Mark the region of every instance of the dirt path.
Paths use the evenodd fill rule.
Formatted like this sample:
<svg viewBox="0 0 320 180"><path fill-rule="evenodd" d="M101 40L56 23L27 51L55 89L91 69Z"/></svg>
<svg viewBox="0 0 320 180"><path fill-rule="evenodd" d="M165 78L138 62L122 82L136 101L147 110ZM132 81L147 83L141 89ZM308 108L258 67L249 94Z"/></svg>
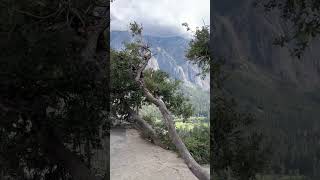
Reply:
<svg viewBox="0 0 320 180"><path fill-rule="evenodd" d="M181 158L178 158L176 153L166 150L152 144L141 138L137 130L131 129L114 129L111 131L110 156L110 161L111 169L110 167L111 180L180 180L198 180L191 172Z"/></svg>

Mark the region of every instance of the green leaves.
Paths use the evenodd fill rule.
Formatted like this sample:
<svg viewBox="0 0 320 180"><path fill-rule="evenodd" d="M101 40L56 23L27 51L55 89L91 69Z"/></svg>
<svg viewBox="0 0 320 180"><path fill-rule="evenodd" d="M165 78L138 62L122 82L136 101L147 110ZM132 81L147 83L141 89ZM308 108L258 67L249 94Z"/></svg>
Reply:
<svg viewBox="0 0 320 180"><path fill-rule="evenodd" d="M188 99L185 97L181 91L180 81L174 80L170 78L168 74L164 72L159 70L156 71L154 70L149 69L144 72L144 76L146 87L157 97L162 97L162 99L165 103L169 110L173 112L175 116L181 116L186 119L192 115L193 115L194 110Z"/></svg>
<svg viewBox="0 0 320 180"><path fill-rule="evenodd" d="M143 27L139 25L138 24L135 20L133 23L130 23L130 30L132 34L132 36L138 36L142 35L142 33Z"/></svg>
<svg viewBox="0 0 320 180"><path fill-rule="evenodd" d="M198 27L194 33L194 37L189 43L189 48L187 51L186 57L194 64L198 65L202 70L200 74L204 77L209 73L210 69L210 49L209 45L210 41L209 26L204 26L199 29ZM188 23L184 23L183 26L186 26L188 31L190 29L187 24Z"/></svg>
<svg viewBox="0 0 320 180"><path fill-rule="evenodd" d="M181 129L178 129L178 131L186 145L188 149L197 162L201 163L202 164L207 164L209 163L210 155L210 130L208 126L200 125L201 126L196 126L191 130L189 131Z"/></svg>
<svg viewBox="0 0 320 180"><path fill-rule="evenodd" d="M127 118L129 108L140 107L144 101L143 97L143 93L135 82L134 80L135 76L135 72L137 69L137 64L139 63L139 59L133 53L135 52L129 52L128 49L123 51L117 52L111 49L111 91L112 113L115 114L119 114L123 115L123 118Z"/></svg>
<svg viewBox="0 0 320 180"><path fill-rule="evenodd" d="M214 103L213 123L211 126L211 138L212 150L211 148L212 158L211 165L219 177L223 177L230 173L234 177L241 180L255 179L256 174L262 171L266 164L269 153L267 148L263 148L263 135L254 130L250 129L255 119L255 118L252 114L239 112L234 101L226 98L227 97L215 97Z"/></svg>
<svg viewBox="0 0 320 180"><path fill-rule="evenodd" d="M296 57L301 58L307 48L313 39L319 36L320 32L320 20L319 22L320 14L320 2L317 0L260 0L256 0L255 5L260 6L267 12L276 11L280 12L280 17L283 21L288 22L289 26L288 30L281 35L275 40L275 44L288 47L290 50L292 55Z"/></svg>
<svg viewBox="0 0 320 180"><path fill-rule="evenodd" d="M57 161L46 155L46 146L43 140L47 138L53 129L59 132L58 141L77 148L87 140L91 143L91 147L98 148L101 138L99 132L107 128L107 116L104 112L108 110L109 103L108 92L108 79L104 75L108 73L106 63L101 61L98 56L89 61L80 57L81 51L87 42L85 32L78 31L85 25L93 24L93 17L87 15L92 12L88 7L93 5L91 1L83 1L79 3L75 1L26 1L1 2L0 27L2 33L0 37L0 46L1 52L0 61L0 104L6 109L1 108L0 134L1 140L0 157L5 156L8 170L4 172L15 172L14 179L19 179L24 176L22 169L25 167L36 171L33 179L40 179L45 168L51 170L46 175L50 174L58 179L63 176L52 170ZM58 171L63 169L63 165L57 164ZM13 129L13 123L17 127ZM83 13L86 9L88 14Z"/></svg>
<svg viewBox="0 0 320 180"><path fill-rule="evenodd" d="M142 104L151 103L146 101L141 90L135 80L136 74L139 68L141 67L145 60L141 53L142 39L136 39L134 42L125 44L125 49L120 51L111 50L111 63L112 95L112 99L114 114L118 113L127 118L128 108L132 108L141 107ZM188 119L193 113L193 109L187 98L185 98L180 88L180 83L182 82L170 78L168 74L160 70L147 69L143 73L144 82L149 91L157 98L161 98L169 109L171 111L177 116L181 116ZM140 35L141 37L142 29L136 22L130 24L130 28L134 36Z"/></svg>

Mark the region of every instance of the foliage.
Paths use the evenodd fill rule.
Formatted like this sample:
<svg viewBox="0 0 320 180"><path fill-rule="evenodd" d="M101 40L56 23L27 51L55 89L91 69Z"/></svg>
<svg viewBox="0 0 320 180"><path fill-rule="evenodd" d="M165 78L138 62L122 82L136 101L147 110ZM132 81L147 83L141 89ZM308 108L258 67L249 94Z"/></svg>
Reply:
<svg viewBox="0 0 320 180"><path fill-rule="evenodd" d="M251 114L241 112L241 110L236 107L234 99L224 89L224 83L228 76L225 75L225 69L224 60L220 58L212 58L210 53L209 38L209 31L207 27L203 27L200 31L198 28L194 34L195 39L191 40L188 56L193 62L203 69L204 73L208 70L210 70L212 99L211 104L212 109L210 111L211 124L210 129L211 159L210 164L216 178L226 179L230 176L233 178L242 180L255 179L256 175L257 174L263 171L267 163L268 149L263 146L263 142L264 138L261 133L248 129L252 126L255 119ZM188 31L188 26L185 22L183 25L186 26ZM209 66L212 68L205 68Z"/></svg>
<svg viewBox="0 0 320 180"><path fill-rule="evenodd" d="M279 174L288 175L297 173L313 179L319 179L320 175L317 170L320 166L319 161L320 156L318 154L320 147L318 143L319 131L319 123L318 119L319 113L318 109L319 105L317 89L311 91L287 82L274 79L272 75L259 71L255 71L253 67L245 71L238 70L234 71L229 81L225 83L225 87L226 91L232 93L232 96L236 98L237 102L241 102L238 107L255 114L258 120L256 126L262 129L264 134L269 138L272 143L273 152L270 158L270 167L265 174ZM232 90L237 89L237 91Z"/></svg>
<svg viewBox="0 0 320 180"><path fill-rule="evenodd" d="M118 119L127 119L129 115L128 109L130 108L134 109L136 107L140 107L144 101L143 94L134 80L134 64L139 60L134 58L129 50L119 51L111 50L111 89L110 93L111 99L111 111L114 116Z"/></svg>
<svg viewBox="0 0 320 180"><path fill-rule="evenodd" d="M210 138L210 127L203 124L199 124L199 126L194 126L194 127L190 129L180 128L177 126L177 131L179 135L182 139L188 149L197 162L198 162L202 164L207 164L209 163L210 155L210 142L209 144ZM165 124L161 121L158 121L156 117L155 117L151 114L144 114L143 119L153 126L153 127L156 131L162 144L164 144L168 149L176 151L176 149L168 135Z"/></svg>
<svg viewBox="0 0 320 180"><path fill-rule="evenodd" d="M28 1L0 1L0 39L1 59L0 66L1 72L0 81L0 102L1 108L0 135L1 139L0 156L1 160L4 164L0 170L15 179L31 179L50 178L58 179L65 176L61 172L65 172L64 165L52 157L48 156L47 152L45 140L53 130L59 133L59 139L64 143L74 147L75 154L79 153L79 148L88 142L91 149L100 148L101 130L107 128L106 111L108 107L108 82L106 76L99 76L107 73L107 64L96 59L84 60L81 55L81 51L87 44L86 33L82 30L92 25L95 18L89 15L93 10L87 7L93 7L92 1L67 1ZM89 166L90 155L88 153L83 159ZM25 175L25 168L33 172L29 178Z"/></svg>
<svg viewBox="0 0 320 180"><path fill-rule="evenodd" d="M202 164L206 164L210 163L210 130L209 126L201 125L200 126L196 126L190 130L180 129L178 129L178 132L185 143L188 149L197 162L201 163Z"/></svg>
<svg viewBox="0 0 320 180"><path fill-rule="evenodd" d="M209 117L210 101L210 92L206 91L199 87L194 87L183 84L182 84L181 88L181 92L185 95L184 96L188 97L190 104L192 104L192 106L194 110L194 112L193 116Z"/></svg>
<svg viewBox="0 0 320 180"><path fill-rule="evenodd" d="M186 119L186 118L190 117L193 113L193 109L191 104L189 103L189 99L187 98L179 91L181 86L180 85L180 81L176 80L170 79L168 74L162 71L158 70L154 71L154 70L149 69L144 72L145 80L146 87L157 97L161 96L167 107L173 112L175 116L181 116Z"/></svg>
<svg viewBox="0 0 320 180"><path fill-rule="evenodd" d="M129 26L130 28L131 33L132 31L132 36L141 35L143 30L143 28L141 24L140 26L137 22L133 21L135 22L129 24L131 25Z"/></svg>
<svg viewBox="0 0 320 180"><path fill-rule="evenodd" d="M198 65L202 70L202 73L201 71L203 77L210 72L210 61L211 57L210 52L210 47L209 45L210 41L209 26L202 26L200 30L198 27L194 33L194 37L189 43L189 48L187 51L186 57L194 64ZM182 25L186 27L188 32L190 29L187 23L183 23Z"/></svg>
<svg viewBox="0 0 320 180"><path fill-rule="evenodd" d="M270 175L260 176L260 174L257 178L257 180L309 180L306 177L298 175L287 176L285 175L281 176L283 175Z"/></svg>
<svg viewBox="0 0 320 180"><path fill-rule="evenodd" d="M261 6L268 12L274 11L280 12L280 17L286 22L288 22L289 26L288 31L287 31L275 40L275 43L282 46L289 46L291 50L293 55L299 58L303 55L303 53L315 37L319 37L320 29L320 20L319 22L320 14L320 2L317 0L263 0L256 0L255 5L257 6Z"/></svg>
<svg viewBox="0 0 320 180"><path fill-rule="evenodd" d="M143 105L139 111L139 113L142 117L146 116L150 116L150 118L154 119L156 121L161 121L162 116L160 111L159 110L156 106L152 104L153 105Z"/></svg>
<svg viewBox="0 0 320 180"><path fill-rule="evenodd" d="M213 158L210 165L214 168L215 173L220 177L226 176L227 170L231 171L231 175L236 178L241 180L250 179L254 179L256 174L262 171L266 163L268 153L268 149L264 148L262 143L263 137L261 133L250 130L250 127L254 120L254 118L251 114L241 113L238 112L234 100L227 100L223 95L215 97L213 112L213 123L211 131L211 139L212 147L211 151Z"/></svg>
<svg viewBox="0 0 320 180"><path fill-rule="evenodd" d="M134 79L138 70L143 62L140 49L142 41L141 36L142 30L135 22L130 24L133 36L141 37L133 42L124 44L126 48L120 51L111 50L111 62L112 92L111 96L113 104L112 103L113 114L118 114L124 117L128 117L128 109L139 108L144 104L151 104L144 97L138 85ZM143 72L144 79L146 87L157 97L161 97L168 108L175 116L181 116L184 118L190 117L193 113L193 109L187 98L180 92L180 82L170 78L168 74L159 70L156 71L149 69Z"/></svg>
<svg viewBox="0 0 320 180"><path fill-rule="evenodd" d="M189 48L187 51L186 57L187 57L189 61L201 68L202 72L198 75L202 75L202 79L203 78L208 75L208 73L212 74L210 77L213 82L215 82L211 84L216 88L220 88L221 84L227 77L223 68L220 67L226 62L223 58L219 57L214 57L214 52L212 51L212 47L210 47L210 33L209 26L206 26L206 25L201 27L201 29L197 28L195 32L192 32L194 37L189 43ZM181 24L186 27L188 32L189 31L190 31L189 25L186 23Z"/></svg>

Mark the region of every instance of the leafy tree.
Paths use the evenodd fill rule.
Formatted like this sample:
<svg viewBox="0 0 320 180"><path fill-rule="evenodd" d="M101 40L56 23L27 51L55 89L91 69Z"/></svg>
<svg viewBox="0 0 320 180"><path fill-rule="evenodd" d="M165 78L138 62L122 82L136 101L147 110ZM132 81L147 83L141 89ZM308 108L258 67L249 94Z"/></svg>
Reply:
<svg viewBox="0 0 320 180"><path fill-rule="evenodd" d="M209 42L210 36L208 27L207 26L197 29L194 33L194 39L190 41L190 47L186 55L189 60L198 65L203 71L202 75L205 76L210 69L211 87L211 105L210 116L211 124L210 128L211 160L210 167L214 177L218 179L229 179L230 177L242 180L255 179L257 174L262 172L267 162L268 149L263 147L263 138L262 134L249 129L253 124L255 120L254 116L248 113L243 113L236 107L235 100L224 90L223 85L228 76L226 75L224 61L220 58L214 57L210 48ZM187 23L182 24L190 30Z"/></svg>
<svg viewBox="0 0 320 180"><path fill-rule="evenodd" d="M120 120L127 120L130 116L130 112L127 110L138 108L142 105L144 101L143 94L140 90L138 86L134 81L133 72L134 74L134 69L133 62L138 61L131 56L129 50L123 51L116 51L111 49L111 89L110 93L111 103L111 112L113 117Z"/></svg>
<svg viewBox="0 0 320 180"><path fill-rule="evenodd" d="M137 57L136 51L133 51L136 46L133 44L127 44L125 50L119 51L111 50L111 88L112 112L114 116L121 115L116 118L126 120L130 117L130 109L133 110L147 104L151 103L144 97L143 93L135 81L134 77L137 65L139 61ZM193 113L193 109L189 101L180 90L180 81L171 79L168 74L160 70L148 69L144 71L144 79L146 86L152 94L157 97L161 97L168 108L172 111L175 116L186 118L190 117Z"/></svg>
<svg viewBox="0 0 320 180"><path fill-rule="evenodd" d="M252 130L255 119L252 114L239 112L235 103L234 99L228 99L223 96L216 96L215 98L213 110L214 111L212 131L211 131L213 138L211 139L213 159L211 161L211 165L219 179L226 179L230 175L235 178L241 180L255 179L256 175L264 170L269 153L269 148L264 148L263 139L264 138L262 134Z"/></svg>
<svg viewBox="0 0 320 180"><path fill-rule="evenodd" d="M108 11L109 1L51 1L47 0L41 1L11 1L1 0L0 5L0 47L1 51L0 64L1 73L0 80L0 133L1 141L0 153L1 163L0 170L7 178L20 179L65 179L69 177L73 179L103 179L93 174L91 161L92 149L101 148L101 140L108 127L107 113L109 106L108 88L109 84L107 72L108 68L108 47L104 42L106 38L106 29L108 25L108 19L103 12Z"/></svg>
<svg viewBox="0 0 320 180"><path fill-rule="evenodd" d="M126 44L126 48L122 51L115 53L119 56L113 56L112 63L117 63L121 61L128 61L124 64L130 65L124 68L129 68L130 76L131 76L130 81L134 83L140 87L135 91L139 92L139 91L143 92L143 101L136 101L134 104L150 103L156 105L160 111L165 125L166 125L171 141L175 146L179 153L195 176L203 180L209 180L209 175L194 159L179 136L175 128L173 114L180 116L187 117L191 115L192 110L191 106L187 103L187 99L183 97L183 95L177 91L179 86L179 81L172 81L166 73L160 71L148 70L145 69L149 61L152 56L150 48L143 40L142 35L142 28L135 22L130 24L130 28L132 35L135 39L133 43ZM132 106L128 106L128 112L132 112ZM145 122L143 121L144 127L151 127ZM149 131L154 131L150 128L145 128ZM132 98L131 93L127 95ZM119 69L115 70L119 72ZM120 81L124 82L120 78Z"/></svg>
<svg viewBox="0 0 320 180"><path fill-rule="evenodd" d="M170 79L168 74L160 70L155 71L150 69L144 72L145 78L144 76L146 87L157 97L161 96L166 106L172 111L175 116L181 116L185 119L184 120L191 116L193 113L193 108L191 104L189 103L189 99L184 96L180 89L181 82L177 80L174 80Z"/></svg>
<svg viewBox="0 0 320 180"><path fill-rule="evenodd" d="M201 71L203 77L210 72L210 62L211 58L210 53L210 41L209 26L202 26L200 30L198 27L194 33L194 37L189 43L189 48L187 51L186 57L194 64L198 65L202 70L202 73ZM183 23L182 25L186 27L187 31L191 31L190 27L189 27L188 23Z"/></svg>

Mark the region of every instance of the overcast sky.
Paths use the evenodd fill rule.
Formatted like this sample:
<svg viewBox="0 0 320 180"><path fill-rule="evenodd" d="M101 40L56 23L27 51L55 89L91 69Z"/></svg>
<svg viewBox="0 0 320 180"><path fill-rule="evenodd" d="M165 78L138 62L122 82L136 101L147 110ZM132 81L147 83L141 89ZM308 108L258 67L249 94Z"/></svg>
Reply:
<svg viewBox="0 0 320 180"><path fill-rule="evenodd" d="M145 34L157 35L164 36L183 36L187 37L186 29L181 24L186 21L192 29L198 26L202 26L204 23L209 26L210 20L210 0L116 0L111 3L111 30L121 30L123 31L128 30L128 24L134 21L143 24Z"/></svg>

